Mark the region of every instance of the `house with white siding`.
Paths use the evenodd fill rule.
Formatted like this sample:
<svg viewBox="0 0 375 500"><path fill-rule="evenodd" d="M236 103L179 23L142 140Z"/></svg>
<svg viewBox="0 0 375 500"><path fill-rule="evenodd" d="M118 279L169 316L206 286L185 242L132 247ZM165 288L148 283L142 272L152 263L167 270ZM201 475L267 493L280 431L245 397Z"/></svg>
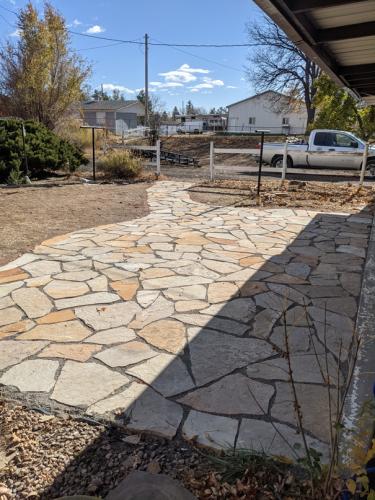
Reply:
<svg viewBox="0 0 375 500"><path fill-rule="evenodd" d="M307 122L307 113L303 102L294 100L292 102L289 97L274 91L266 91L235 103L228 105L228 132L237 133L249 133L261 129L268 129L271 133L290 134L301 134L305 133Z"/></svg>
<svg viewBox="0 0 375 500"><path fill-rule="evenodd" d="M83 102L81 107L83 120L86 125L104 127L113 132L120 135L127 130L136 128L140 123L140 118L145 116L145 112L144 105L138 100L120 100L94 101Z"/></svg>

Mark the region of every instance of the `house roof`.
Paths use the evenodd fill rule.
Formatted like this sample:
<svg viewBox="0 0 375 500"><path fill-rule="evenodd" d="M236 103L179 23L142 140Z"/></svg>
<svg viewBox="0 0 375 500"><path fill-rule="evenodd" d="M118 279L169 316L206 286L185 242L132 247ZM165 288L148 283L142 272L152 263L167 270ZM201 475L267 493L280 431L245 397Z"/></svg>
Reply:
<svg viewBox="0 0 375 500"><path fill-rule="evenodd" d="M115 111L124 108L128 107L137 103L141 104L143 106L141 102L137 100L113 101L115 100L101 101L97 101L93 100L91 101L87 101L82 104L82 109L86 110L90 110L97 111L95 110L111 111Z"/></svg>
<svg viewBox="0 0 375 500"><path fill-rule="evenodd" d="M358 98L362 98L369 104L375 104L375 15L374 0L255 0L256 4L264 11L311 60L316 62L336 83L351 90Z"/></svg>
<svg viewBox="0 0 375 500"><path fill-rule="evenodd" d="M264 95L267 94L273 94L279 97L283 97L289 99L289 97L285 95L275 91L271 90L266 90L266 91L259 93L239 101L235 102L231 104L227 105L228 108L235 105L251 100Z"/></svg>

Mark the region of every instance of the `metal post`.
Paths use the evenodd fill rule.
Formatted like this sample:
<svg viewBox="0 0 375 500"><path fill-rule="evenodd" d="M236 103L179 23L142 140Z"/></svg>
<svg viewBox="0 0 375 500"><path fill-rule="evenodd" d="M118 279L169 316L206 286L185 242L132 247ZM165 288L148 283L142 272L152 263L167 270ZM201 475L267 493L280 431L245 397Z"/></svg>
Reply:
<svg viewBox="0 0 375 500"><path fill-rule="evenodd" d="M157 152L156 150L157 156L157 166L156 170L157 176L160 176L160 162L161 160L160 155L160 151L161 143L160 139L156 141Z"/></svg>
<svg viewBox="0 0 375 500"><path fill-rule="evenodd" d="M264 138L264 131L262 131L261 134L261 144L259 161L258 176L257 191L257 195L258 201L260 196L261 180L262 167L263 159Z"/></svg>
<svg viewBox="0 0 375 500"><path fill-rule="evenodd" d="M95 129L96 128L92 127L92 153L93 171L93 180L96 181L96 172L95 153Z"/></svg>
<svg viewBox="0 0 375 500"><path fill-rule="evenodd" d="M369 144L367 143L366 142L363 155L361 171L360 176L359 186L361 187L363 185L365 174L367 164L368 152Z"/></svg>
<svg viewBox="0 0 375 500"><path fill-rule="evenodd" d="M148 34L145 34L144 38L145 42L145 95L145 126L148 127L149 125L149 102L148 97L149 93L148 88Z"/></svg>
<svg viewBox="0 0 375 500"><path fill-rule="evenodd" d="M287 139L286 139L284 147L283 160L282 169L281 182L285 181L287 168L288 148L288 143Z"/></svg>
<svg viewBox="0 0 375 500"><path fill-rule="evenodd" d="M213 181L214 179L214 143L212 140L210 143L210 180Z"/></svg>

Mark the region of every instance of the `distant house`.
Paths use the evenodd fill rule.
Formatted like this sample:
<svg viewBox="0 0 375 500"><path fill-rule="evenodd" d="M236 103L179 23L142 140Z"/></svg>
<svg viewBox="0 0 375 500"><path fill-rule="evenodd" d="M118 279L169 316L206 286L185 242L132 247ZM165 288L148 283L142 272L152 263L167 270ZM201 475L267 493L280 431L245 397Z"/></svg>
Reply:
<svg viewBox="0 0 375 500"><path fill-rule="evenodd" d="M198 113L194 114L177 115L175 119L182 123L195 121L199 121L203 123L203 131L218 131L226 129L227 118L227 114L202 114Z"/></svg>
<svg viewBox="0 0 375 500"><path fill-rule="evenodd" d="M228 126L227 131L235 133L248 132L254 132L258 129L268 129L271 133L294 134L301 134L305 133L307 122L307 113L303 102L299 101L291 101L289 97L273 91L267 91L228 105Z"/></svg>
<svg viewBox="0 0 375 500"><path fill-rule="evenodd" d="M140 118L145 116L144 105L137 100L117 101L107 100L109 101L90 101L82 103L82 114L83 120L86 125L97 126L101 126L106 128L119 135L124 131L136 128L140 122Z"/></svg>

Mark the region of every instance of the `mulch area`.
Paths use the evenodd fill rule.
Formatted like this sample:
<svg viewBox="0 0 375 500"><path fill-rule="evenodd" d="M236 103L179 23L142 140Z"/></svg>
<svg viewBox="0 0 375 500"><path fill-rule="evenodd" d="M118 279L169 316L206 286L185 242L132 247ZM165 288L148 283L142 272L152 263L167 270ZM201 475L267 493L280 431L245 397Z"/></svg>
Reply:
<svg viewBox="0 0 375 500"><path fill-rule="evenodd" d="M373 213L375 212L375 186L364 186L358 190L358 185L349 183L336 184L320 182L286 181L282 186L280 181L262 180L260 205L258 205L256 192L257 184L255 180L246 181L228 180L218 180L212 182L208 181L198 183L189 190L191 198L195 201L212 205L246 207L281 208L292 208L326 212L356 212L364 210Z"/></svg>
<svg viewBox="0 0 375 500"><path fill-rule="evenodd" d="M129 220L145 216L149 212L146 189L153 184L149 181L124 185L112 184L101 184L75 183L71 180L65 181L50 180L37 182L30 186L0 188L0 265L4 264L31 250L38 244L51 237L86 228Z"/></svg>

